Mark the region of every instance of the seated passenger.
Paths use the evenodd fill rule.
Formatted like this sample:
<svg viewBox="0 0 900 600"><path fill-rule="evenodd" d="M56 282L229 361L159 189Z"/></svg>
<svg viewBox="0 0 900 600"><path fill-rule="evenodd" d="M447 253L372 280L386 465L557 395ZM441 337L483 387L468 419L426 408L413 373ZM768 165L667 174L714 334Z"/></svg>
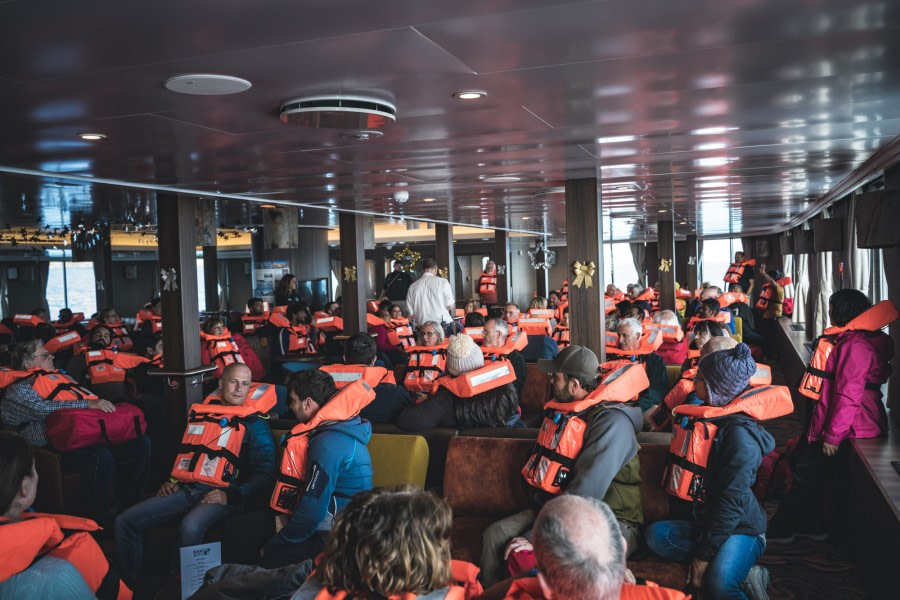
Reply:
<svg viewBox="0 0 900 600"><path fill-rule="evenodd" d="M273 314L270 318L270 323L277 324L275 336L276 336L275 353L281 356L292 354L316 354L316 349L314 341L315 337L309 326L309 315L305 306L299 303L293 303L286 306L284 317Z"/></svg>
<svg viewBox="0 0 900 600"><path fill-rule="evenodd" d="M13 370L27 373L25 378L13 381L6 389L0 407L3 423L15 428L33 447L50 448L45 422L54 411L65 409L92 409L110 413L117 409L111 402L99 398L89 390L79 386L72 378L54 369L53 358L38 341L19 343L11 353ZM142 436L118 446L98 444L60 453L63 473L80 473L81 479L79 487L85 512L96 520L107 519L112 504L113 482L117 463L129 464L126 502L131 503L141 499L147 476L151 443L147 436Z"/></svg>
<svg viewBox="0 0 900 600"><path fill-rule="evenodd" d="M446 367L448 375L437 379L437 388L428 399L418 405L407 408L400 414L398 426L407 431L425 431L439 426L460 428L483 427L522 427L518 411L518 397L512 384L516 375L511 364L503 359L486 363L483 353L470 337L462 333L450 338L447 353ZM466 377L468 373L480 372L495 370L499 376L486 378L483 383L473 382L474 377Z"/></svg>
<svg viewBox="0 0 900 600"><path fill-rule="evenodd" d="M720 337L731 337L726 335L726 330L720 326L717 322L710 320L705 320L697 323L692 332L693 338L688 348L687 358L682 365L682 373L697 366L701 351L703 347L711 338Z"/></svg>
<svg viewBox="0 0 900 600"><path fill-rule="evenodd" d="M446 373L446 355L447 345L444 341L443 329L440 324L434 321L430 321L421 326L417 333L417 345L408 349L408 359L403 378L403 385L410 393L416 402L421 402L425 400L435 384L435 380Z"/></svg>
<svg viewBox="0 0 900 600"><path fill-rule="evenodd" d="M103 398L115 401L127 399L126 386L126 374L140 365L149 362L149 359L126 352L118 352L111 349L112 333L108 326L98 325L89 332L89 344L85 351L72 357L66 365L66 371L71 377Z"/></svg>
<svg viewBox="0 0 900 600"><path fill-rule="evenodd" d="M375 391L375 399L362 410L359 416L372 422L387 423L396 422L401 411L414 404L405 388L397 386L393 372L383 367L375 366L377 351L375 340L367 333L355 333L344 344L344 365L326 365L321 367L321 371L327 373L333 378L338 389L342 389L351 382L362 379Z"/></svg>
<svg viewBox="0 0 900 600"><path fill-rule="evenodd" d="M61 308L58 314L58 320L51 323L56 329L57 333L64 333L68 331L77 331L80 335L84 336L86 331L81 322L84 318L83 313L74 314L70 308Z"/></svg>
<svg viewBox="0 0 900 600"><path fill-rule="evenodd" d="M177 547L195 546L204 542L207 533L230 517L250 509L264 507L270 496L274 482L274 442L265 414L275 403L274 387L267 384L252 384L250 369L241 363L235 363L226 367L216 392L205 399L202 412L192 413L172 475L160 488L155 497L146 499L118 516L115 527L118 564L123 576L130 580L142 577L143 568L144 533L147 529L180 522ZM223 444L239 460L235 464L225 455L216 455L224 430L229 432L229 440ZM251 390L262 394L265 388L271 388L269 402L252 397ZM219 417L228 422L228 430L219 425ZM212 474L205 467L216 460ZM197 434L196 428L209 430Z"/></svg>
<svg viewBox="0 0 900 600"><path fill-rule="evenodd" d="M105 325L109 327L112 333L112 348L121 351L129 351L134 348L134 344L127 326L123 324L115 308L108 307L101 310L97 315L96 319L92 319L89 323L87 329L89 330L98 325Z"/></svg>
<svg viewBox="0 0 900 600"><path fill-rule="evenodd" d="M638 403L642 411L646 413L651 412L662 401L669 389L668 376L665 364L661 356L650 349L642 347L643 328L640 322L632 318L627 318L620 321L617 331L618 337L618 350L614 355L607 358L611 360L623 360L641 363L644 367L651 385L639 395Z"/></svg>
<svg viewBox="0 0 900 600"><path fill-rule="evenodd" d="M595 498L567 494L549 501L540 511L534 525L534 553L537 563L537 576L513 580L505 600L550 600L554 599L629 600L649 599L666 600L685 600L689 597L678 591L659 587L651 582L636 583L634 577L626 567L626 545L614 513L607 504Z"/></svg>
<svg viewBox="0 0 900 600"><path fill-rule="evenodd" d="M681 330L681 324L676 313L670 310L661 310L652 317L651 322L678 328L677 333L681 335L681 341L677 340L678 335L672 336L666 332L662 343L657 351L667 365L681 365L687 358L688 345L689 341Z"/></svg>
<svg viewBox="0 0 900 600"><path fill-rule="evenodd" d="M762 458L775 448L774 438L755 420L789 414L793 407L786 387L773 405L764 397L748 398L741 396L757 368L746 345L738 344L734 349L713 351L699 362L694 391L707 410L697 416L717 416L703 475L676 476L674 466L667 471L666 488L671 494L683 497L679 492L682 485L690 488L687 497L693 499L690 514L706 516L703 520L672 520L655 522L646 529L645 536L649 548L664 559L689 564L688 583L697 591L706 590L711 598L766 598L765 590L769 577L765 567L755 566L766 547L766 514L751 490ZM753 416L743 411L746 406L754 406ZM681 429L689 432L692 425L686 423ZM709 412L709 407L725 410ZM696 410L702 407L682 407Z"/></svg>
<svg viewBox="0 0 900 600"><path fill-rule="evenodd" d="M145 340L156 334L161 334L162 330L162 318L161 297L154 297L145 307L137 313L135 320L134 331L140 333L141 338Z"/></svg>
<svg viewBox="0 0 900 600"><path fill-rule="evenodd" d="M563 311L559 323L555 328L552 336L560 351L564 349L570 345L570 333L568 323L569 310L567 306Z"/></svg>
<svg viewBox="0 0 900 600"><path fill-rule="evenodd" d="M698 321L707 319L714 320L719 323L732 334L736 333L733 316L729 308L723 308L718 299L721 293L720 288L711 286L701 292L701 297L700 304L697 311L694 316L689 319L686 325L686 329L690 331Z"/></svg>
<svg viewBox="0 0 900 600"><path fill-rule="evenodd" d="M247 303L247 311L241 315L241 329L237 330L245 337L252 336L266 336L270 333L271 329L268 325L270 314L267 304L260 298L256 297L251 297Z"/></svg>
<svg viewBox="0 0 900 600"><path fill-rule="evenodd" d="M276 513L270 509L254 511L232 518L225 525L222 549L224 562L261 565L266 568L276 568L314 558L323 550L326 537L337 515L356 493L372 488L372 462L366 445L372 437L371 424L358 416L359 406L375 396L370 389L361 401L357 396L365 386L355 382L339 392L331 376L317 369L293 373L287 380L291 409L300 424L294 427L285 443L295 440L309 440L304 451L287 446L280 473L276 475L277 488L270 503L282 512ZM302 472L299 483L291 480ZM286 477L285 470L295 474ZM308 435L314 427L316 435Z"/></svg>
<svg viewBox="0 0 900 600"><path fill-rule="evenodd" d="M482 351L487 359L501 357L507 359L512 365L516 375L516 380L514 384L517 399L521 397L527 374L525 359L511 342L509 325L502 319L491 319L486 321L483 330Z"/></svg>
<svg viewBox="0 0 900 600"><path fill-rule="evenodd" d="M521 312L519 306L514 303L508 303L504 309L502 318L507 324L511 334L519 330L517 325Z"/></svg>
<svg viewBox="0 0 900 600"><path fill-rule="evenodd" d="M340 594L350 598L451 598L476 597L482 590L476 578L477 569L474 565L450 559L450 535L452 527L452 515L449 505L437 496L410 485L393 488L378 488L357 494L337 518L315 571L293 596L291 600L315 600L327 589L330 597Z"/></svg>
<svg viewBox="0 0 900 600"><path fill-rule="evenodd" d="M43 598L85 600L97 597L101 600L131 599L131 592L110 568L100 548L88 532L101 529L94 521L75 517L28 512L36 496L38 480L32 449L24 439L11 432L0 432L0 600Z"/></svg>
<svg viewBox="0 0 900 600"><path fill-rule="evenodd" d="M630 554L638 548L639 526L643 521L643 508L640 484L640 463L636 435L641 429L641 411L629 402L638 391L648 385L646 374L636 365L622 366L632 373L608 371L602 376L596 355L587 348L571 345L551 361L541 361L537 364L543 372L551 374L552 401L546 406L547 413L542 429L547 431L545 438L538 437L538 444L522 472L534 509L528 509L494 523L484 531L481 560L482 581L487 587L505 578L507 574L503 560L511 553L523 554L531 549L530 533L537 511L550 497L563 493L602 499L612 506ZM561 455L552 450L557 431L571 437L564 447L572 452ZM557 430L554 424L566 416L581 420L580 426ZM602 378L615 374L619 387L614 389L604 383ZM518 571L530 568L517 559Z"/></svg>

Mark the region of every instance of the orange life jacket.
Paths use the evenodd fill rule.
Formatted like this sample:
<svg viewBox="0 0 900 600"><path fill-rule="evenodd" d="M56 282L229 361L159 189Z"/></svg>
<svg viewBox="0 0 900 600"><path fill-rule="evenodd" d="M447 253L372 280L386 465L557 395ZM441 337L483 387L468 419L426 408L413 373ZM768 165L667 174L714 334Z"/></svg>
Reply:
<svg viewBox="0 0 900 600"><path fill-rule="evenodd" d="M497 388L516 381L516 375L511 363L505 359L498 359L487 363L482 367L457 376L446 375L437 379L432 389L432 395L439 387L443 387L459 398L470 398L489 390Z"/></svg>
<svg viewBox="0 0 900 600"><path fill-rule="evenodd" d="M408 362L402 385L411 392L430 392L436 379L446 373L446 352L449 343L445 341L442 345L429 347L421 346L413 346L407 349Z"/></svg>
<svg viewBox="0 0 900 600"><path fill-rule="evenodd" d="M616 303L614 298L608 296L604 296L604 313L608 315L616 310Z"/></svg>
<svg viewBox="0 0 900 600"><path fill-rule="evenodd" d="M496 294L497 288L497 273L491 274L482 271L479 281L479 294Z"/></svg>
<svg viewBox="0 0 900 600"><path fill-rule="evenodd" d="M34 315L28 314L14 314L13 318L13 322L17 325L21 327L35 327L39 325L44 322L43 320L38 317Z"/></svg>
<svg viewBox="0 0 900 600"><path fill-rule="evenodd" d="M283 451L280 471L276 475L276 483L270 503L271 508L279 512L292 513L306 485L305 480L307 472L307 453L310 439L319 427L337 421L346 421L358 415L375 397L375 391L363 380L358 380L341 389L334 397L316 412L308 422L296 425L281 441Z"/></svg>
<svg viewBox="0 0 900 600"><path fill-rule="evenodd" d="M272 312L269 319L269 324L280 329L286 329L289 333L289 346L287 350L288 353L305 354L313 354L317 352L310 336L310 330L307 326L300 324L296 326L292 326L290 322L284 315Z"/></svg>
<svg viewBox="0 0 900 600"><path fill-rule="evenodd" d="M749 303L746 294L739 292L724 292L719 296L718 301L721 308L726 308L736 303Z"/></svg>
<svg viewBox="0 0 900 600"><path fill-rule="evenodd" d="M527 314L529 317L542 318L550 319L555 317L556 310L548 308L543 309L536 308L534 309L530 309Z"/></svg>
<svg viewBox="0 0 900 600"><path fill-rule="evenodd" d="M610 360L627 358L644 356L656 352L663 342L663 335L661 331L655 329L646 331L642 334L639 350L627 350L621 349L616 345L607 345L606 352ZM616 334L616 342L618 342L618 337Z"/></svg>
<svg viewBox="0 0 900 600"><path fill-rule="evenodd" d="M707 317L705 318L697 316L691 317L686 324L686 331L692 331L696 324L702 321L712 321L727 326L732 320L732 313L729 311L720 311L713 317Z"/></svg>
<svg viewBox="0 0 900 600"><path fill-rule="evenodd" d="M379 311L380 305L378 300L367 300L366 305L367 313L375 314Z"/></svg>
<svg viewBox="0 0 900 600"><path fill-rule="evenodd" d="M777 283L783 287L785 287L791 284L792 280L790 276L785 276L780 279L776 280L776 284Z"/></svg>
<svg viewBox="0 0 900 600"><path fill-rule="evenodd" d="M707 466L718 428L714 421L723 417L743 413L757 420L768 420L789 414L794 410L789 389L785 386L768 385L750 389L739 396L726 406L718 407L703 405L681 405L673 409L673 433L663 477L663 486L668 493L685 500L702 503L706 501L708 493ZM682 427L678 416L689 416L686 426Z"/></svg>
<svg viewBox="0 0 900 600"><path fill-rule="evenodd" d="M12 521L0 516L0 582L24 571L40 558L49 555L69 562L77 569L95 596L101 600L111 599L126 600L132 598L132 592L110 569L103 552L90 533L101 529L95 522L88 519L73 516L36 513L22 513L20 521ZM63 531L74 533L67 535Z"/></svg>
<svg viewBox="0 0 900 600"><path fill-rule="evenodd" d="M550 401L544 407L545 415L530 457L521 472L527 483L552 494L562 493L574 468L575 461L583 446L585 434L591 421L602 409L600 402L629 402L650 385L645 371L636 364L616 364L604 363L600 369L598 387L578 402L564 402Z"/></svg>
<svg viewBox="0 0 900 600"><path fill-rule="evenodd" d="M477 578L480 569L471 563L451 559L451 578L457 585L449 585L441 598L445 600L472 600L481 596L484 590ZM314 600L348 600L347 592L339 591L333 594L322 585L314 571L304 585L308 588L312 585L321 586ZM443 590L437 590L423 597L413 593L406 593L392 595L385 600L415 600L423 598L437 598L436 594Z"/></svg>
<svg viewBox="0 0 900 600"><path fill-rule="evenodd" d="M527 347L528 340L527 335L523 330L510 335L502 347L497 347L481 346L483 354L487 357L494 356L507 356L514 351L520 351Z"/></svg>
<svg viewBox="0 0 900 600"><path fill-rule="evenodd" d="M245 336L254 334L257 330L265 325L269 322L271 315L268 309L268 303L264 303L264 312L260 315L253 315L246 313L241 316L242 326L242 334Z"/></svg>
<svg viewBox="0 0 900 600"><path fill-rule="evenodd" d="M483 341L483 336L484 330L483 326L479 327L467 327L463 329L463 333L471 337L476 344L481 345Z"/></svg>
<svg viewBox="0 0 900 600"><path fill-rule="evenodd" d="M126 371L144 363L150 362L149 359L126 353L122 353L107 349L89 350L84 353L87 376L92 385L113 382L121 382L125 379Z"/></svg>
<svg viewBox="0 0 900 600"><path fill-rule="evenodd" d="M200 336L204 343L206 349L212 362L218 366L216 373L220 378L225 367L236 362L245 363L240 354L238 347L227 328L224 333L218 336L201 331Z"/></svg>
<svg viewBox="0 0 900 600"><path fill-rule="evenodd" d="M662 342L680 343L684 337L684 333L678 325L672 325L660 323L655 323L651 321L646 321L642 323L643 329L648 332L651 331L659 331L662 336Z"/></svg>
<svg viewBox="0 0 900 600"><path fill-rule="evenodd" d="M59 334L69 331L74 328L74 326L84 320L84 314L79 312L73 314L72 318L64 322L58 320L51 322Z"/></svg>
<svg viewBox="0 0 900 600"><path fill-rule="evenodd" d="M697 371L696 365L682 373L679 379L663 400L657 407L650 417L652 431L669 431L671 424L671 411L676 407L684 404L689 394L694 391L694 381ZM772 378L771 369L768 365L756 363L757 370L749 380L748 385L752 387L757 387L771 384Z"/></svg>
<svg viewBox="0 0 900 600"><path fill-rule="evenodd" d="M771 283L765 283L763 285L755 307L758 310L764 311L768 308L770 303L775 304L781 304L784 302L776 299L776 286Z"/></svg>
<svg viewBox="0 0 900 600"><path fill-rule="evenodd" d="M111 347L123 351L127 351L133 349L134 345L127 330L122 325L120 320L113 323L104 324L104 326L110 329L111 333ZM92 320L88 325L88 332L100 324L100 323Z"/></svg>
<svg viewBox="0 0 900 600"><path fill-rule="evenodd" d="M518 329L529 335L543 335L550 336L552 333L552 329L549 317L537 316L539 317L526 316L528 317L520 317L517 322Z"/></svg>
<svg viewBox="0 0 900 600"><path fill-rule="evenodd" d="M55 370L47 371L35 368L31 368L24 371L5 369L0 370L0 389L21 381L30 379L32 387L43 399L51 401L95 400L99 398L90 390L81 386L70 376Z"/></svg>
<svg viewBox="0 0 900 600"><path fill-rule="evenodd" d="M238 476L241 450L246 430L247 419L254 415L265 415L275 406L277 399L274 385L262 383L252 383L245 401L239 407L222 403L221 391L217 390L205 398L203 403L191 405L188 417L188 423L171 474L174 479L187 483L195 482L221 488L229 486Z"/></svg>
<svg viewBox="0 0 900 600"><path fill-rule="evenodd" d="M389 342L395 346L401 346L406 349L416 344L415 335L412 327L409 323L408 319L403 318L401 319L392 319L387 325L389 329L387 333Z"/></svg>
<svg viewBox="0 0 900 600"><path fill-rule="evenodd" d="M799 385L799 393L816 401L821 400L822 384L825 379L833 380L836 373L825 371L827 361L838 342L838 336L845 331L858 331L875 332L889 325L900 318L897 308L891 300L885 300L876 304L849 322L843 327L832 326L828 328L814 341L814 348ZM871 390L877 390L881 389L881 383L875 382L866 382L865 388Z"/></svg>
<svg viewBox="0 0 900 600"><path fill-rule="evenodd" d="M569 293L569 284L568 280L564 280L559 294L560 304L564 303L568 303Z"/></svg>
<svg viewBox="0 0 900 600"><path fill-rule="evenodd" d="M376 326L387 327L389 323L383 319L375 313L366 312L366 325L369 327L378 327Z"/></svg>
<svg viewBox="0 0 900 600"><path fill-rule="evenodd" d="M634 302L643 301L649 302L653 299L654 292L653 288L648 287L643 290L638 296L634 298Z"/></svg>
<svg viewBox="0 0 900 600"><path fill-rule="evenodd" d="M751 267L756 265L756 259L749 259L742 262L735 262L731 263L723 279L725 282L730 284L739 282L745 266L749 266Z"/></svg>
<svg viewBox="0 0 900 600"><path fill-rule="evenodd" d="M691 299L693 295L692 295L691 291L683 288L677 288L675 293L677 299Z"/></svg>
<svg viewBox="0 0 900 600"><path fill-rule="evenodd" d="M568 327L561 325L557 325L557 326L553 333L552 338L556 341L559 348L561 350L570 345L570 331Z"/></svg>
<svg viewBox="0 0 900 600"><path fill-rule="evenodd" d="M142 309L137 314L135 320L135 329L140 329L145 322L151 322L151 333L160 333L162 330L162 317L147 309Z"/></svg>
<svg viewBox="0 0 900 600"><path fill-rule="evenodd" d="M650 581L646 581L641 584L623 584L618 600L690 600L691 596L680 591L662 587ZM544 594L537 577L523 577L513 581L503 600L544 600Z"/></svg>
<svg viewBox="0 0 900 600"><path fill-rule="evenodd" d="M61 351L74 346L81 340L80 334L76 331L67 331L52 338L43 344L44 349L51 354L55 354Z"/></svg>
<svg viewBox="0 0 900 600"><path fill-rule="evenodd" d="M353 382L361 380L365 381L369 386L373 388L382 383L397 385L393 372L383 367L373 366L369 366L358 364L349 365L343 364L334 364L332 365L324 365L319 369L328 374L333 378L335 385L339 390L344 388Z"/></svg>
<svg viewBox="0 0 900 600"><path fill-rule="evenodd" d="M339 332L343 331L343 322L341 317L328 315L326 316L316 317L314 322L317 329L324 332Z"/></svg>

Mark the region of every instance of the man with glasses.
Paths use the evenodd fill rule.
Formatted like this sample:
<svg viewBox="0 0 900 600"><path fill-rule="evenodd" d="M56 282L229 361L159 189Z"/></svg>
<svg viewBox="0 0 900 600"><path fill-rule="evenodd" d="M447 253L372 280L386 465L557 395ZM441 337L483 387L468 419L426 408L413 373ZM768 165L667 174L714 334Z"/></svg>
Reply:
<svg viewBox="0 0 900 600"><path fill-rule="evenodd" d="M4 423L15 428L33 447L50 448L45 422L50 413L63 409L94 409L109 413L116 411L115 405L82 388L69 376L56 370L52 356L38 340L19 343L12 353L13 370L21 372L28 372L28 376L13 383L6 389L0 409ZM112 503L113 481L117 462L127 463L129 479L127 489L130 497L125 500L131 502L141 499L147 476L151 443L147 436L141 436L136 439L118 446L99 444L60 453L64 473L79 473L83 507L86 515L103 523L109 515Z"/></svg>

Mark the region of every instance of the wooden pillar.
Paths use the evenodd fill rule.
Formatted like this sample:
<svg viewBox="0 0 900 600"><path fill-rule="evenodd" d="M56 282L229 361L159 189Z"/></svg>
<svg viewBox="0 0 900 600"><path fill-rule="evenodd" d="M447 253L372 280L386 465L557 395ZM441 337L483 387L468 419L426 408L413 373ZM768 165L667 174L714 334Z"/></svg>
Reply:
<svg viewBox="0 0 900 600"><path fill-rule="evenodd" d="M366 330L366 321L364 280L365 274L364 237L364 216L351 213L339 213L341 270L339 274L341 278L342 316L344 327L344 334L349 335ZM355 270L355 278L351 273Z"/></svg>
<svg viewBox="0 0 900 600"><path fill-rule="evenodd" d="M205 311L211 312L220 310L218 287L218 275L217 246L202 246L204 266Z"/></svg>
<svg viewBox="0 0 900 600"><path fill-rule="evenodd" d="M194 199L172 194L157 193L159 265L161 269L170 274L174 268L175 278L160 283L162 306L164 357L164 370L168 372L184 373L201 367L199 329L199 314L196 263L196 236ZM186 411L189 406L202 400L202 376L173 376L168 378L169 385L165 386L165 396L169 415L180 420L169 424L176 431L183 431Z"/></svg>
<svg viewBox="0 0 900 600"><path fill-rule="evenodd" d="M499 306L503 306L510 301L509 286L510 253L509 250L509 235L507 231L503 230L495 230L494 235L494 247L490 257L497 264L497 301Z"/></svg>
<svg viewBox="0 0 900 600"><path fill-rule="evenodd" d="M602 363L605 359L605 330L603 266L601 208L600 184L597 178L566 180L565 185L566 217L566 233L568 249L569 311L569 325L572 344L588 347L597 355ZM573 271L573 265L577 261L583 264L594 262L594 271L590 288L584 281L580 287L575 285L577 276Z"/></svg>
<svg viewBox="0 0 900 600"><path fill-rule="evenodd" d="M104 308L114 307L113 270L111 239L111 234L108 226L101 226L101 237L94 249L94 270L96 282L96 298L98 311Z"/></svg>
<svg viewBox="0 0 900 600"><path fill-rule="evenodd" d="M698 239L696 234L688 234L686 240L687 268L683 283L686 289L692 291L699 288L699 254Z"/></svg>
<svg viewBox="0 0 900 600"><path fill-rule="evenodd" d="M436 258L440 274L445 272L439 269L446 269L446 277L449 282L455 299L456 297L456 263L453 242L453 238L452 225L444 224L435 224Z"/></svg>
<svg viewBox="0 0 900 600"><path fill-rule="evenodd" d="M659 282L659 300L661 309L675 310L675 285L676 275L674 229L674 221L669 220L657 222L658 238L658 252L659 258L656 264L648 264L648 271L651 275L651 286L657 279Z"/></svg>

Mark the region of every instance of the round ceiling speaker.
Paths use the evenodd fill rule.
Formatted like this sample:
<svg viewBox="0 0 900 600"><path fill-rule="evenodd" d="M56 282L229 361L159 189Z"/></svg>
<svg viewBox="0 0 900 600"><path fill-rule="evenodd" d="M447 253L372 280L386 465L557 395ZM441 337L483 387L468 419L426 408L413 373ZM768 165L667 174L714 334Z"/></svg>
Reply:
<svg viewBox="0 0 900 600"><path fill-rule="evenodd" d="M290 100L280 107L280 120L285 123L313 128L371 130L391 124L396 120L396 106L385 101L361 96L315 96Z"/></svg>
<svg viewBox="0 0 900 600"><path fill-rule="evenodd" d="M251 88L251 83L244 79L232 76L212 74L184 74L167 79L164 83L164 87L173 92L194 95L225 95L243 92Z"/></svg>

